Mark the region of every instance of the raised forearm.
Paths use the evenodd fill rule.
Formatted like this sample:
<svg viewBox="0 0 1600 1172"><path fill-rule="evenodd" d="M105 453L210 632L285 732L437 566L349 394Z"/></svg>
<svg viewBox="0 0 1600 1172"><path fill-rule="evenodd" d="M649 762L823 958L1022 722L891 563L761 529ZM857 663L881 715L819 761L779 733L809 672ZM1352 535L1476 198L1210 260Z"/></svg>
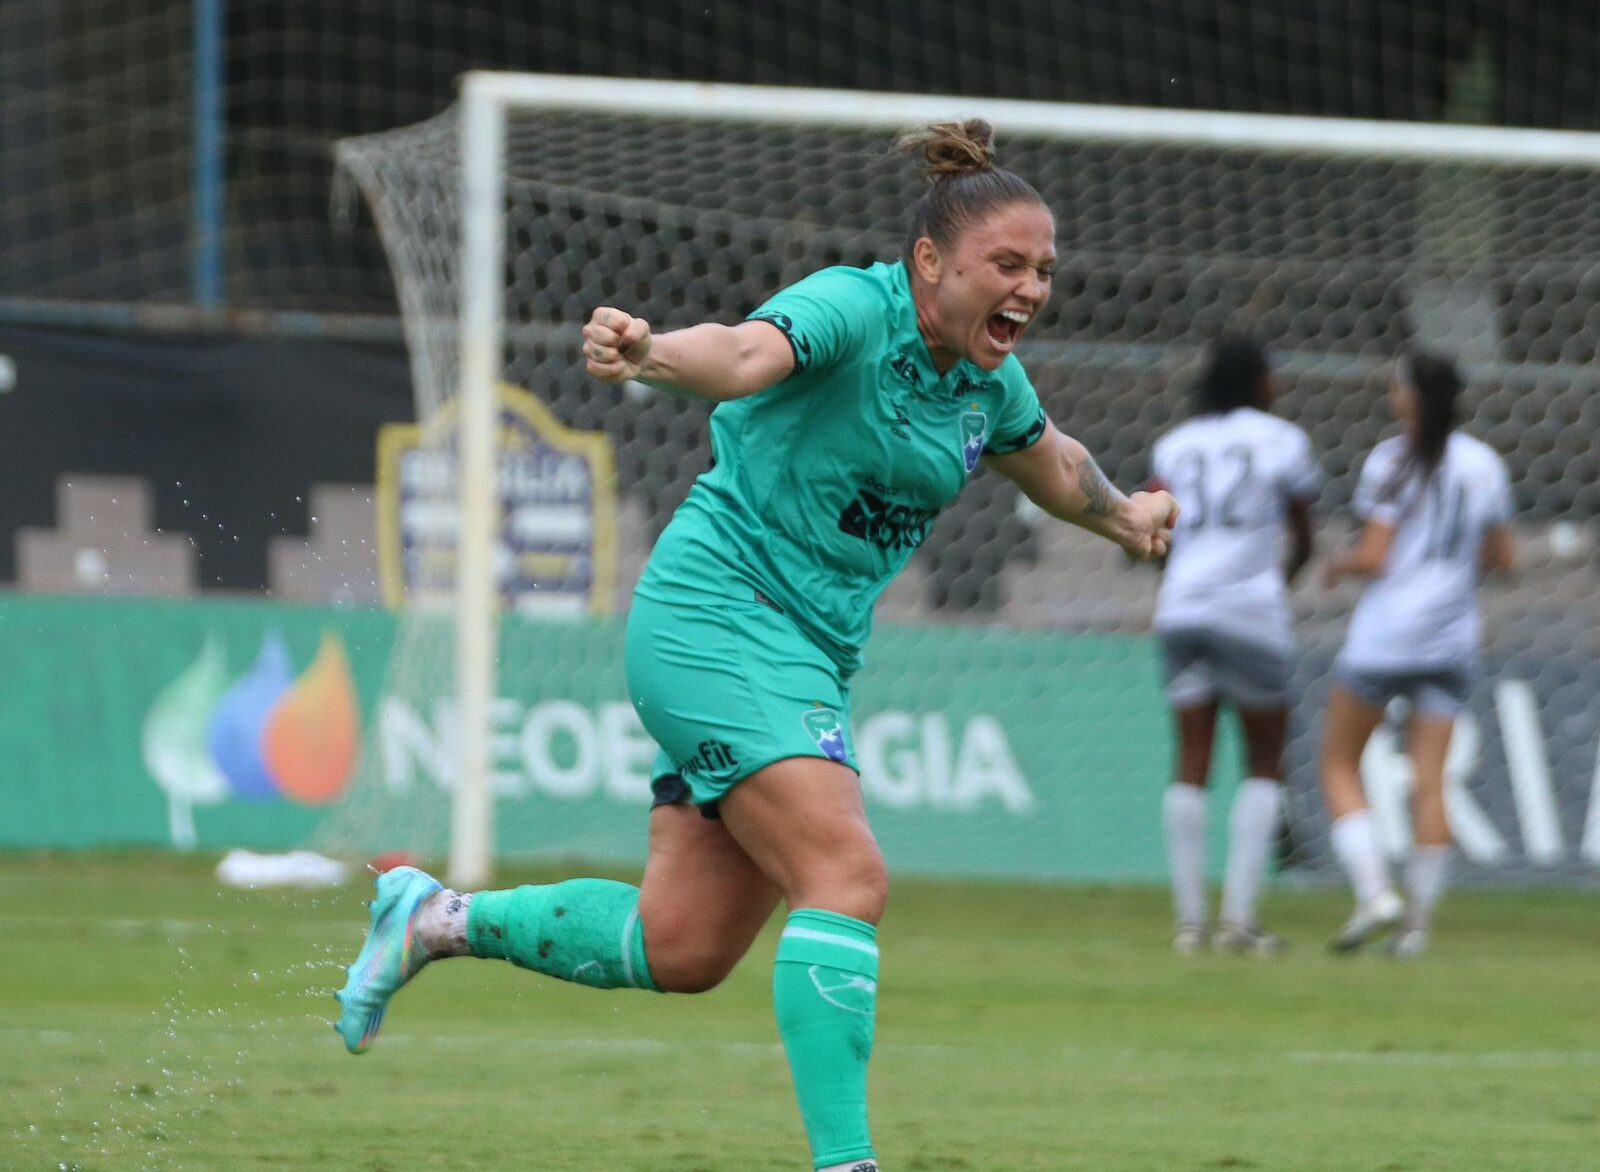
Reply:
<svg viewBox="0 0 1600 1172"><path fill-rule="evenodd" d="M1177 518L1177 504L1168 492L1136 493L1131 498L1115 488L1081 443L1062 434L1049 423L1039 441L1018 452L989 457L989 465L1014 482L1030 500L1051 516L1089 530L1115 542L1131 556L1142 561L1162 557L1167 551L1169 530Z"/></svg>
<svg viewBox="0 0 1600 1172"><path fill-rule="evenodd" d="M767 339L747 328L704 323L656 336L640 369L639 380L663 390L717 402L745 397L778 382L788 371L782 362L787 356L787 342L767 325L759 329L774 336Z"/></svg>
<svg viewBox="0 0 1600 1172"><path fill-rule="evenodd" d="M1140 520L1129 498L1111 483L1084 445L1068 436L1060 435L1055 447L1060 472L1052 478L1047 500L1034 500L1053 516L1124 544L1129 537L1141 529Z"/></svg>

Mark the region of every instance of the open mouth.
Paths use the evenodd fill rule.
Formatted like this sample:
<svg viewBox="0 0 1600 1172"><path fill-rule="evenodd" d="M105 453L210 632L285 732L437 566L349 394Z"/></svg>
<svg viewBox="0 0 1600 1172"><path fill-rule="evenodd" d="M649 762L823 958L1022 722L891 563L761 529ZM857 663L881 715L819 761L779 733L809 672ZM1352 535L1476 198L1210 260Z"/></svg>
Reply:
<svg viewBox="0 0 1600 1172"><path fill-rule="evenodd" d="M1000 349L1007 350L1012 349L1029 320L1029 315L1017 311L1007 310L990 315L986 322L986 332L991 342Z"/></svg>

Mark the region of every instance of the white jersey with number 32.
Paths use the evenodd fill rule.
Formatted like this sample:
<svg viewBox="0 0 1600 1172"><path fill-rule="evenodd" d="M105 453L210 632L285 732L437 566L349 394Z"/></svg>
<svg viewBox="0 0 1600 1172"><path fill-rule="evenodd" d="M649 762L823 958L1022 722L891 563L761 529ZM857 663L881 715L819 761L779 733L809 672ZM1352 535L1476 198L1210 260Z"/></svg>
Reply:
<svg viewBox="0 0 1600 1172"><path fill-rule="evenodd" d="M1321 480L1306 433L1298 426L1254 408L1238 408L1224 414L1205 415L1187 421L1162 437L1154 448L1153 473L1176 497L1181 509L1158 595L1155 623L1158 630L1211 629L1286 651L1292 647L1291 615L1284 575L1285 513L1289 500L1315 498Z"/></svg>
<svg viewBox="0 0 1600 1172"><path fill-rule="evenodd" d="M1451 434L1439 466L1426 482L1414 471L1398 487L1394 480L1409 447L1403 436L1381 442L1364 463L1353 502L1358 518L1395 527L1393 541L1381 572L1367 583L1353 614L1340 661L1354 668L1394 670L1472 663L1479 651L1480 623L1477 602L1481 547L1487 530L1510 519L1513 510L1507 470L1499 455L1482 441L1458 432Z"/></svg>

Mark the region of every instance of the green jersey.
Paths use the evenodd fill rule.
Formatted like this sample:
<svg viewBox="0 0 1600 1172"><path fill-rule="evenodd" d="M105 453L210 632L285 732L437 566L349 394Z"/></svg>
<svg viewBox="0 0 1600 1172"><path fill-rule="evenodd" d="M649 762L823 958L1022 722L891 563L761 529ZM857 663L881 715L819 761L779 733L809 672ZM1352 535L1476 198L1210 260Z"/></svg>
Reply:
<svg viewBox="0 0 1600 1172"><path fill-rule="evenodd" d="M780 292L750 316L782 330L794 351L794 367L786 380L757 394L717 406L711 417L713 464L696 482L657 543L637 593L663 603L708 596L760 601L790 616L846 675L858 668L878 597L920 544L938 513L958 496L983 454L1019 452L1038 440L1047 426L1037 395L1015 355L991 374L964 360L942 375L936 371L918 326L906 268L900 263L824 269Z"/></svg>

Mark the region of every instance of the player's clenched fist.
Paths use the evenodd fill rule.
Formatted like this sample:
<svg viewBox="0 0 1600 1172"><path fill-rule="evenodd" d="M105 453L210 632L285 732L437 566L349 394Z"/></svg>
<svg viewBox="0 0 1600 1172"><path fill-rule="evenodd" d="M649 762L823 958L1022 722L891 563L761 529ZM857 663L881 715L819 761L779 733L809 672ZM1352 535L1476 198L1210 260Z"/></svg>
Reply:
<svg viewBox="0 0 1600 1172"><path fill-rule="evenodd" d="M643 318L636 318L616 308L602 306L594 310L582 331L584 356L588 373L603 382L614 385L638 377L651 348L650 326Z"/></svg>
<svg viewBox="0 0 1600 1172"><path fill-rule="evenodd" d="M1171 493L1164 490L1137 492L1130 495L1130 501L1139 512L1141 522L1137 539L1133 547L1125 547L1131 555L1140 560L1151 560L1163 558L1169 553L1172 530L1176 523L1179 511L1178 503Z"/></svg>

